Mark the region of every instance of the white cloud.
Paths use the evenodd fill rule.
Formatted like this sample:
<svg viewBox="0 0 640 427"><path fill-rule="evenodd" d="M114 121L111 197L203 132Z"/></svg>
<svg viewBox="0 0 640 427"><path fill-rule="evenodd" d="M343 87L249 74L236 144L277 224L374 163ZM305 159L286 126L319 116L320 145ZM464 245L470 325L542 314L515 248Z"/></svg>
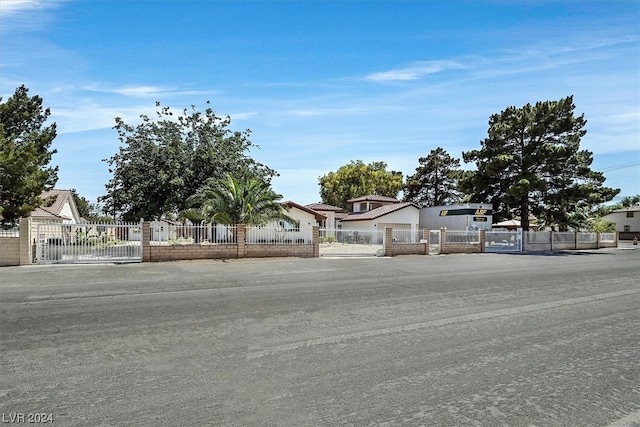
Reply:
<svg viewBox="0 0 640 427"><path fill-rule="evenodd" d="M384 72L373 73L364 77L367 80L379 82L400 81L407 81L418 80L428 75L434 74L445 70L466 68L459 62L454 60L442 60L440 61L425 61L417 62L411 66L392 70Z"/></svg>
<svg viewBox="0 0 640 427"><path fill-rule="evenodd" d="M6 17L18 14L21 12L32 10L37 10L52 9L57 7L61 4L71 0L2 0L0 3L0 15Z"/></svg>

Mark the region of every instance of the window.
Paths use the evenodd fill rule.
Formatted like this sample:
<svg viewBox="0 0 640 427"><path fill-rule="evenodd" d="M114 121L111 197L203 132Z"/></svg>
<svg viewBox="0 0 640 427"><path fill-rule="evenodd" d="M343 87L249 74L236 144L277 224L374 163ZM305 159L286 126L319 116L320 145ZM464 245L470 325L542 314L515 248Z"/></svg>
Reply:
<svg viewBox="0 0 640 427"><path fill-rule="evenodd" d="M627 211L626 213L626 217L629 218L633 218L634 216L634 212L630 211Z"/></svg>
<svg viewBox="0 0 640 427"><path fill-rule="evenodd" d="M624 225L624 232L630 232L630 225Z"/></svg>
<svg viewBox="0 0 640 427"><path fill-rule="evenodd" d="M297 220L292 224L291 222L282 220L280 221L279 222L279 226L285 230L289 231L294 230L299 231L300 226L300 222L301 221Z"/></svg>
<svg viewBox="0 0 640 427"><path fill-rule="evenodd" d="M360 204L360 211L365 212L363 211L367 211L367 203L365 202L361 203Z"/></svg>

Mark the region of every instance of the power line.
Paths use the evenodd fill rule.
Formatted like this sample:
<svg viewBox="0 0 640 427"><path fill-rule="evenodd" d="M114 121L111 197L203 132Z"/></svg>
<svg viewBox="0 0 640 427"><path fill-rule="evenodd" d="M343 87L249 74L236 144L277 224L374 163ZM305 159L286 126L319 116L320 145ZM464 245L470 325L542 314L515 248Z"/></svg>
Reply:
<svg viewBox="0 0 640 427"><path fill-rule="evenodd" d="M603 172L617 170L631 167L635 165L640 165L640 161L634 161L625 163L622 164L614 165L601 169L599 172Z"/></svg>

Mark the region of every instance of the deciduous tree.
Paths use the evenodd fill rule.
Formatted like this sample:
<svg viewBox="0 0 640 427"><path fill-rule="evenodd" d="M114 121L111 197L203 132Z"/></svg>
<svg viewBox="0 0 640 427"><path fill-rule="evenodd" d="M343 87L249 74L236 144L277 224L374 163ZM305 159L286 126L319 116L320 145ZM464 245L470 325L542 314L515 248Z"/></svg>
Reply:
<svg viewBox="0 0 640 427"><path fill-rule="evenodd" d="M403 182L403 172L387 171L387 164L383 162L373 162L366 165L361 159L340 167L336 172L331 172L319 178L320 192L322 202L348 210L347 200L366 195L378 195L390 197L396 197L402 188Z"/></svg>
<svg viewBox="0 0 640 427"><path fill-rule="evenodd" d="M603 174L589 169L593 159L591 151L580 150L580 140L586 133L584 115L574 116L573 96L555 101L546 101L518 108L512 106L501 112L490 117L488 135L481 143L481 149L463 153L464 162L476 162L477 170L462 180L461 187L470 197L471 201L488 202L494 204L494 216L498 219L519 215L523 229L529 229L529 214L545 219L547 225L565 229L576 222L576 213L612 199L620 191L603 185L605 178Z"/></svg>
<svg viewBox="0 0 640 427"><path fill-rule="evenodd" d="M106 160L114 177L106 185L107 195L101 198L109 212L118 213L125 220L149 219L174 215L187 208L187 199L191 196L210 179L221 179L228 173L238 176L249 173L262 177L267 183L276 172L253 160L247 153L255 146L249 139L250 131L233 131L229 128L231 120L229 116L219 118L210 107L202 113L193 106L175 115L172 110L157 103L157 118L154 120L145 115L141 115L142 122L135 126L126 123L120 118L116 118L115 128L122 146L117 154Z"/></svg>
<svg viewBox="0 0 640 427"><path fill-rule="evenodd" d="M58 167L49 166L55 150L50 148L56 135L56 124L45 125L51 110L42 108L42 99L38 96L29 97L27 88L22 84L5 103L0 103L0 225L7 227L13 226L20 218L29 216L32 210L44 202L40 196L43 191L52 189L57 181Z"/></svg>

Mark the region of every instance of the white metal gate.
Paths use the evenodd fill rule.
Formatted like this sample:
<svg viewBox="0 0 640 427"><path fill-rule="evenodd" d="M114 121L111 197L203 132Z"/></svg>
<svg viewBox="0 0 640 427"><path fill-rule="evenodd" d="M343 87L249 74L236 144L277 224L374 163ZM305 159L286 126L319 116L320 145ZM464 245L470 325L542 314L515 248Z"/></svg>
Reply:
<svg viewBox="0 0 640 427"><path fill-rule="evenodd" d="M36 249L36 263L87 263L110 262L142 262L142 249L141 244L142 228L141 223L128 224L124 223L89 223L75 224L53 223L41 223L37 226Z"/></svg>
<svg viewBox="0 0 640 427"><path fill-rule="evenodd" d="M384 230L372 229L365 230L333 229L320 229L320 256L372 256L381 255L383 251L383 246Z"/></svg>
<svg viewBox="0 0 640 427"><path fill-rule="evenodd" d="M441 244L441 234L440 230L429 230L429 254L432 255L436 255L440 254Z"/></svg>
<svg viewBox="0 0 640 427"><path fill-rule="evenodd" d="M494 230L485 232L485 252L489 253L508 252L513 253L522 252L522 235L523 237L522 229L518 229L516 230Z"/></svg>

